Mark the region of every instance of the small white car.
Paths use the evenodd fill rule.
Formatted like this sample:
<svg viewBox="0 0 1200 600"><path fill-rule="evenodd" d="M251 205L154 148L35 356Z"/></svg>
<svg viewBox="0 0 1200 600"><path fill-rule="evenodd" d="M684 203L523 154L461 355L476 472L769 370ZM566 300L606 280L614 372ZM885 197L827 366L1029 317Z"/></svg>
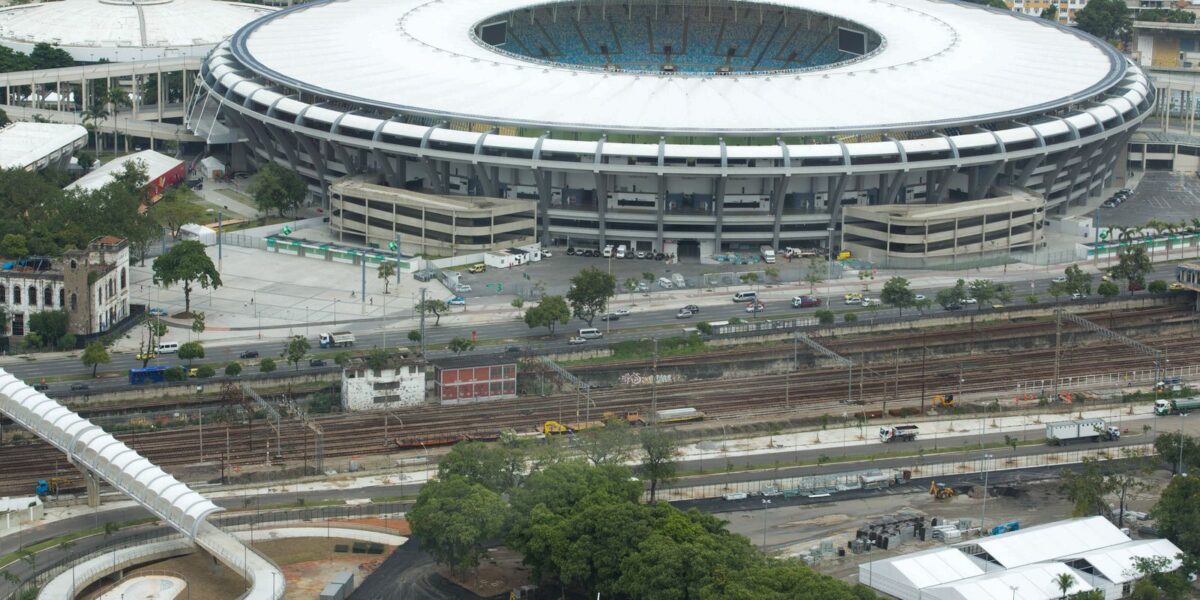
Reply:
<svg viewBox="0 0 1200 600"><path fill-rule="evenodd" d="M1065 283L1068 281L1067 277L1060 275L1061 276L1054 277L1052 280L1053 283Z"/></svg>
<svg viewBox="0 0 1200 600"><path fill-rule="evenodd" d="M458 294L467 293L472 291L471 285L463 283L459 283L454 286L454 292Z"/></svg>
<svg viewBox="0 0 1200 600"><path fill-rule="evenodd" d="M913 298L917 301L922 301L926 300L926 296L922 294L916 294Z"/></svg>
<svg viewBox="0 0 1200 600"><path fill-rule="evenodd" d="M584 337L574 336L568 340L568 344L573 345L577 345L586 343L587 341Z"/></svg>
<svg viewBox="0 0 1200 600"><path fill-rule="evenodd" d="M746 306L745 311L749 313L756 313L761 312L765 310L765 304L759 302L757 303L753 303Z"/></svg>
<svg viewBox="0 0 1200 600"><path fill-rule="evenodd" d="M658 287L665 289L672 289L675 287L672 281L666 277L660 277L657 281Z"/></svg>
<svg viewBox="0 0 1200 600"><path fill-rule="evenodd" d="M962 304L973 305L977 304L977 300L975 298L971 297L967 297L962 299Z"/></svg>
<svg viewBox="0 0 1200 600"><path fill-rule="evenodd" d="M1087 299L1086 298L1087 296L1081 293L1077 292L1073 293L1072 294L1070 299L1074 301Z"/></svg>
<svg viewBox="0 0 1200 600"><path fill-rule="evenodd" d="M686 308L682 308L677 312L676 317L677 319L690 318L695 314L692 311Z"/></svg>
<svg viewBox="0 0 1200 600"><path fill-rule="evenodd" d="M619 317L627 316L631 314L629 309L622 308L617 310L611 313Z"/></svg>
<svg viewBox="0 0 1200 600"><path fill-rule="evenodd" d="M645 293L649 291L649 285L645 282L639 282L636 287L636 291L639 292Z"/></svg>

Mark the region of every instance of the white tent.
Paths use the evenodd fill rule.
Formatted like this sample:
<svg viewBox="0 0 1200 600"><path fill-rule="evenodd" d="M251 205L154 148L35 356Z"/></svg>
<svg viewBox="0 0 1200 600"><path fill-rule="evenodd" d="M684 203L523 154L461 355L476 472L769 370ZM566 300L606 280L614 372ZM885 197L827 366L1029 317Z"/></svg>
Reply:
<svg viewBox="0 0 1200 600"><path fill-rule="evenodd" d="M219 179L225 176L225 165L218 159L212 156L206 156L200 161L200 165L203 177L211 179Z"/></svg>
<svg viewBox="0 0 1200 600"><path fill-rule="evenodd" d="M924 589L921 598L932 600L1010 600L1015 597L1024 600L1050 600L1062 597L1062 592L1055 581L1062 574L1069 574L1074 578L1070 593L1089 591L1095 588L1082 579L1079 573L1062 563L1048 562L1024 566L1012 569L1004 569L985 575Z"/></svg>

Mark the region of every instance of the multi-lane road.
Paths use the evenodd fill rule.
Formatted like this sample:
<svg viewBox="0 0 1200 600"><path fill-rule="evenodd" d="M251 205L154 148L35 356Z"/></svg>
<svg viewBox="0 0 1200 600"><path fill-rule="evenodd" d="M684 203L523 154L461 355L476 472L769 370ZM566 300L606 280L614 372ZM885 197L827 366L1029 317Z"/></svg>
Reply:
<svg viewBox="0 0 1200 600"><path fill-rule="evenodd" d="M811 317L818 308L792 308L786 299L767 299L765 311L756 314L745 312L746 304L732 302L732 291L728 304L701 305L701 313L688 319L676 319L677 311L687 302L669 303L657 300L658 307L637 309L615 321L594 320L593 325L605 332L604 338L587 342L586 347L627 340L673 336L701 321L723 321L738 317L746 321ZM454 337L475 337L479 344L474 354L505 352L551 352L568 348L567 340L586 322L576 319L558 328L554 336L547 336L545 328L530 329L525 323L514 318L482 324L432 326L427 319L425 340L430 345L444 344ZM83 366L78 357L59 355L40 357L34 354L31 360L7 362L3 368L33 384L47 378L51 396L70 394L71 384L90 378L90 368ZM219 371L224 364L238 360L243 351L257 351L261 357L280 357L284 349L284 341L248 341L243 344L215 345L206 348L207 356L198 362L213 365ZM379 321L337 324L336 329L354 331L357 348L385 347L385 341L389 347L412 344L399 332L382 333ZM112 361L101 369L113 376L86 382L90 392L128 387L126 370L143 365L132 353L113 353ZM1052 271L1039 278L1015 283L1012 306L1026 306L1024 297L1032 292L1048 300L1047 289L1058 272ZM860 321L893 319L901 315L899 310L882 306L874 310L859 309ZM1158 266L1148 279L1169 279L1173 277L1173 266ZM150 364L176 365L184 363L170 355L163 355ZM323 323L311 323L305 328L312 332L314 348L316 332L336 326ZM854 309L837 296L829 299L835 310ZM302 372L330 367L312 367L306 359L297 366ZM990 307L966 306L961 312L992 311ZM915 289L932 300L938 289ZM943 309L935 303L925 314L943 313ZM430 351L430 357L451 355L445 351ZM878 291L866 294L878 300ZM916 312L910 308L904 315L910 317ZM280 369L293 369L281 362ZM825 295L819 291L817 296L824 300Z"/></svg>

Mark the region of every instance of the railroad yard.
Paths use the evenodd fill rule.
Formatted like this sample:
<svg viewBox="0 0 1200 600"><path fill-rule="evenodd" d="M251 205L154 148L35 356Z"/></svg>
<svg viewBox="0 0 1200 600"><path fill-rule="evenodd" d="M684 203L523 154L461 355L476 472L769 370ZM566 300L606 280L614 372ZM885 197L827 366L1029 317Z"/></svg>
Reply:
<svg viewBox="0 0 1200 600"><path fill-rule="evenodd" d="M1080 378L1078 385L1057 391L1075 393L1076 402L1105 399L1148 386L1154 367L1152 357L1117 351L1097 334L1064 323L1056 351L1054 319L1013 317L982 317L968 325L817 337L822 346L857 361L852 374L803 346L787 340L756 340L746 345L710 346L701 353L634 360L562 362L579 379L600 381L615 373L638 373L637 382L578 390L534 361L522 361L521 377L547 393L476 404L406 408L383 411L308 416L323 432L320 451L313 428L296 416L293 402L277 402L284 394L264 394L285 415L277 425L231 385L217 395L128 406L73 404L91 418L130 424L117 437L161 466L187 480L242 480L313 472L320 453L324 470L346 471L351 459L397 454L404 450L425 454L441 444L466 438L490 440L505 431L533 435L545 421L579 421L609 413L640 413L688 406L702 412L705 420L677 425L686 437L703 438L706 431L751 432L854 419L856 415L897 418L931 409L933 395L952 393L960 399L953 412L1000 411L1033 407L1051 400L1053 377ZM1082 314L1087 318L1168 353L1171 370L1200 366L1200 344L1196 344L1196 320L1187 305L1170 305ZM63 457L49 473L47 456L59 456L48 445L8 428L0 452L0 494L28 494L34 481L52 476L72 479L76 473Z"/></svg>

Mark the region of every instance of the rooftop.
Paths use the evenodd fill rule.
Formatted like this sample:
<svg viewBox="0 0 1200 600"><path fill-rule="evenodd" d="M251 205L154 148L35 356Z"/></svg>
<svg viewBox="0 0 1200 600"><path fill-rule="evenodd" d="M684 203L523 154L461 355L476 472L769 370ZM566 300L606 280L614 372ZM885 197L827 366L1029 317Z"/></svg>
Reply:
<svg viewBox="0 0 1200 600"><path fill-rule="evenodd" d="M531 207L529 201L499 198L456 196L446 196L423 193L377 184L367 178L358 176L340 178L334 185L341 191L359 191L400 202L407 206L443 211L492 210L498 209L505 210L528 211Z"/></svg>
<svg viewBox="0 0 1200 600"><path fill-rule="evenodd" d="M94 62L102 58L148 58L187 55L199 56L252 20L276 10L268 7L215 0L58 0L0 8L0 44L27 52L34 43L45 42L60 46L79 61ZM147 54L128 54L149 49Z"/></svg>
<svg viewBox="0 0 1200 600"><path fill-rule="evenodd" d="M0 128L0 168L9 169L25 169L34 167L41 160L65 148L71 148L78 142L83 142L87 137L87 130L79 125L70 125L46 123L34 123L18 122Z"/></svg>
<svg viewBox="0 0 1200 600"><path fill-rule="evenodd" d="M87 174L65 187L66 190L80 189L85 190L96 190L111 182L124 168L125 163L133 161L141 161L146 165L148 180L152 181L165 174L183 163L179 160L151 150L146 150L115 159L97 167Z"/></svg>
<svg viewBox="0 0 1200 600"><path fill-rule="evenodd" d="M861 24L882 36L886 47L864 59L812 71L723 76L616 73L537 62L479 44L471 27L499 14L533 4L533 0L343 0L335 2L318 0L282 11L242 29L232 40L234 54L243 65L268 78L322 96L440 119L524 126L614 131L728 133L838 132L949 126L1028 115L1076 103L1116 84L1126 73L1127 63L1113 48L1082 33L1012 12L994 10L967 3L924 0L777 0L776 4L835 15Z"/></svg>

